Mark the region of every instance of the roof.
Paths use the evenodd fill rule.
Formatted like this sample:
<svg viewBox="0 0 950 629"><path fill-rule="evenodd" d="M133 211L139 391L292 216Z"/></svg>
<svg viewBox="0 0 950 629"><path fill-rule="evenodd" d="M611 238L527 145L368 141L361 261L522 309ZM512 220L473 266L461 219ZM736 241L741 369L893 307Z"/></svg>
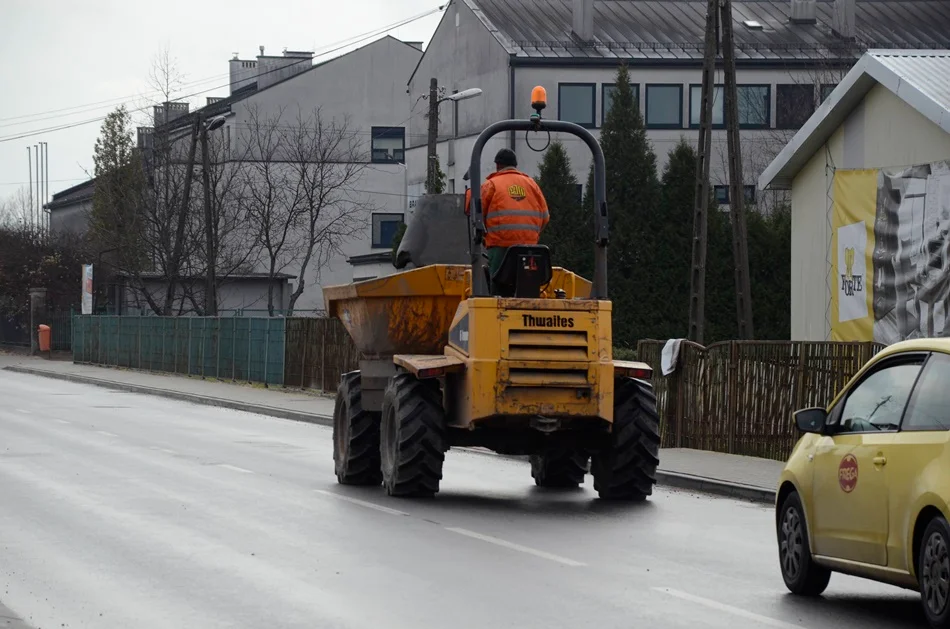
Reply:
<svg viewBox="0 0 950 629"><path fill-rule="evenodd" d="M585 43L572 36L572 0L461 0L471 9L517 62L566 59L651 61L670 60L702 62L707 0L598 0L594 2L594 42ZM797 24L789 22L790 0L736 0L732 3L738 63L808 58L845 58L854 61L868 48L950 48L950 19L945 0L855 0L856 42L847 41L832 32L834 3L829 0L819 0L816 6L817 24ZM755 20L764 27L753 31L742 23L746 20Z"/></svg>
<svg viewBox="0 0 950 629"><path fill-rule="evenodd" d="M54 194L51 201L44 205L44 208L53 210L83 202L93 198L95 179L90 179L81 183Z"/></svg>
<svg viewBox="0 0 950 629"><path fill-rule="evenodd" d="M229 96L171 120L168 124L169 131L173 131L194 124L195 116L199 115L206 119L218 115L230 113L232 104L246 99L251 96L300 77L318 68L343 58L353 53L388 39L393 40L418 50L415 46L387 34L368 43L339 55L314 64L306 69L268 85L262 89L258 89L258 83L255 81L236 90ZM293 63L312 62L312 58L302 57ZM282 70L289 66L274 68L273 72ZM286 57L273 57L283 59Z"/></svg>
<svg viewBox="0 0 950 629"><path fill-rule="evenodd" d="M950 134L950 49L909 52L905 50L873 50L864 55L764 171L758 181L759 188L787 189L791 187L792 180L811 158L827 141L852 111L876 84L883 85L906 103L945 131Z"/></svg>

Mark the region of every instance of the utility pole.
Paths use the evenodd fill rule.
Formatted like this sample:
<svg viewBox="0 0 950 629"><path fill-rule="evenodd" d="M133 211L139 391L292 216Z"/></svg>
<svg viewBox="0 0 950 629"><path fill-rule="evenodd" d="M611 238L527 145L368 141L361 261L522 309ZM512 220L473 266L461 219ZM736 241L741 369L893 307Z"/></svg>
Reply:
<svg viewBox="0 0 950 629"><path fill-rule="evenodd" d="M34 206L31 210L34 214L33 218L35 227L39 225L39 214L38 207L41 202L40 197L40 161L39 146L34 144L34 157L36 165L36 170L37 178L36 182L37 186L36 202Z"/></svg>
<svg viewBox="0 0 950 629"><path fill-rule="evenodd" d="M203 165L204 210L207 256L205 309L205 316L216 316L217 312L216 301L216 281L215 274L216 258L214 248L214 228L212 217L210 186L210 160L208 150L208 129L203 120L200 122L201 146Z"/></svg>
<svg viewBox="0 0 950 629"><path fill-rule="evenodd" d="M436 185L437 144L438 124L438 110L439 106L438 87L437 79L433 76L430 80L429 96L428 131L426 193L430 194L434 193Z"/></svg>
<svg viewBox="0 0 950 629"><path fill-rule="evenodd" d="M715 66L721 24L724 73L724 116L727 129L730 185L730 205L735 269L737 316L740 339L754 339L748 264L747 241L739 131L736 75L732 23L731 0L708 0L707 7L699 139L697 159L696 176L689 326L688 338L697 343L704 343L705 303L705 272L708 235L709 176L711 156L712 119L715 82Z"/></svg>
<svg viewBox="0 0 950 629"><path fill-rule="evenodd" d="M32 168L33 160L30 146L27 147L28 153L29 183L29 197L30 217L24 216L22 220L32 222L33 200L33 173Z"/></svg>

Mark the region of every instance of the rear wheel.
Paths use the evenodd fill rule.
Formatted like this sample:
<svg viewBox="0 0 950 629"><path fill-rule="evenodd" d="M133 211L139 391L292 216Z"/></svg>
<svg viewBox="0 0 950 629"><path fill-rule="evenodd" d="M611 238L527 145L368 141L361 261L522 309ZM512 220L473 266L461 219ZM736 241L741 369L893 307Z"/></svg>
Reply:
<svg viewBox="0 0 950 629"><path fill-rule="evenodd" d="M657 413L655 396L650 385L642 381L629 378L616 378L615 383L614 400L614 418L609 446L593 455L591 468L595 488L602 499L621 500L642 500L649 496L656 481L656 471L659 461L659 418Z"/></svg>
<svg viewBox="0 0 950 629"><path fill-rule="evenodd" d="M918 562L918 579L925 616L932 627L950 627L950 529L946 520L941 515L932 519L925 530L920 546Z"/></svg>
<svg viewBox="0 0 950 629"><path fill-rule="evenodd" d="M780 563L783 579L789 591L794 594L806 596L819 596L826 588L830 579L831 571L815 563L811 556L805 517L800 498L797 492L792 491L787 497L780 508L777 521L777 531Z"/></svg>
<svg viewBox="0 0 950 629"><path fill-rule="evenodd" d="M442 473L446 440L445 420L440 390L436 381L421 381L408 373L399 373L391 378L384 395L382 414L382 433L380 446L383 482L388 494L394 496L429 496L438 492Z"/></svg>
<svg viewBox="0 0 950 629"><path fill-rule="evenodd" d="M581 484L587 471L589 456L585 451L568 447L562 447L540 454L530 456L531 472L537 486L553 488L574 488Z"/></svg>
<svg viewBox="0 0 950 629"><path fill-rule="evenodd" d="M353 485L379 485L382 480L382 473L380 467L380 414L364 410L362 406L361 391L361 376L359 371L344 374L337 392L334 414L334 425L333 429L335 473L340 484Z"/></svg>

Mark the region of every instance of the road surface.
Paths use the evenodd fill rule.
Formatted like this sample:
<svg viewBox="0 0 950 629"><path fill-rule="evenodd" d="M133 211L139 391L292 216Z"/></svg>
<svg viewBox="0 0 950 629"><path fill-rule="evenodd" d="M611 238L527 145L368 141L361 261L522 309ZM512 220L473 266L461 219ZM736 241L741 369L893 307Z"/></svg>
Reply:
<svg viewBox="0 0 950 629"><path fill-rule="evenodd" d="M536 490L525 462L457 450L447 454L442 491L431 501L389 499L381 489L353 489L334 484L330 428L0 371L0 602L33 627L157 628L284 627L371 629L587 627L612 628L847 628L924 626L917 594L836 574L824 600L805 602L787 596L778 570L771 508L737 501L661 489L644 505L615 505L598 502L588 479L584 489L567 493Z"/></svg>

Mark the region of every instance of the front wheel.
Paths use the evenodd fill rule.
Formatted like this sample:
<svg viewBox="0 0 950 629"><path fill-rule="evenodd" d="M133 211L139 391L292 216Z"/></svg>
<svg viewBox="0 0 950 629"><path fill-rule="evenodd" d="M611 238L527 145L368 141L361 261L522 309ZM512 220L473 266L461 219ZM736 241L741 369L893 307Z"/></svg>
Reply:
<svg viewBox="0 0 950 629"><path fill-rule="evenodd" d="M920 546L918 562L918 579L925 616L932 627L950 627L950 551L950 529L946 520L940 515L930 521L925 531Z"/></svg>
<svg viewBox="0 0 950 629"><path fill-rule="evenodd" d="M809 596L817 596L824 592L830 580L831 571L815 563L811 555L804 512L798 492L791 492L783 502L778 515L777 530L780 563L783 579L789 591L796 595Z"/></svg>
<svg viewBox="0 0 950 629"><path fill-rule="evenodd" d="M408 373L399 373L391 378L384 395L382 411L382 431L380 448L382 464L383 484L390 496L431 496L439 491L447 439L444 414L440 390L436 381L421 381Z"/></svg>
<svg viewBox="0 0 950 629"><path fill-rule="evenodd" d="M380 468L380 413L367 411L362 406L361 383L361 375L359 371L345 373L338 388L334 413L333 436L335 473L340 484L378 486L383 478Z"/></svg>
<svg viewBox="0 0 950 629"><path fill-rule="evenodd" d="M589 456L584 450L570 447L563 447L548 451L542 454L531 455L530 460L532 476L537 486L549 488L575 488L582 484L587 471Z"/></svg>
<svg viewBox="0 0 950 629"><path fill-rule="evenodd" d="M630 378L617 378L615 382L614 401L614 417L609 446L594 454L591 463L591 471L594 478L594 487L601 499L620 500L643 500L652 493L653 486L656 482L656 472L659 462L659 418L656 408L656 398L649 383Z"/></svg>

